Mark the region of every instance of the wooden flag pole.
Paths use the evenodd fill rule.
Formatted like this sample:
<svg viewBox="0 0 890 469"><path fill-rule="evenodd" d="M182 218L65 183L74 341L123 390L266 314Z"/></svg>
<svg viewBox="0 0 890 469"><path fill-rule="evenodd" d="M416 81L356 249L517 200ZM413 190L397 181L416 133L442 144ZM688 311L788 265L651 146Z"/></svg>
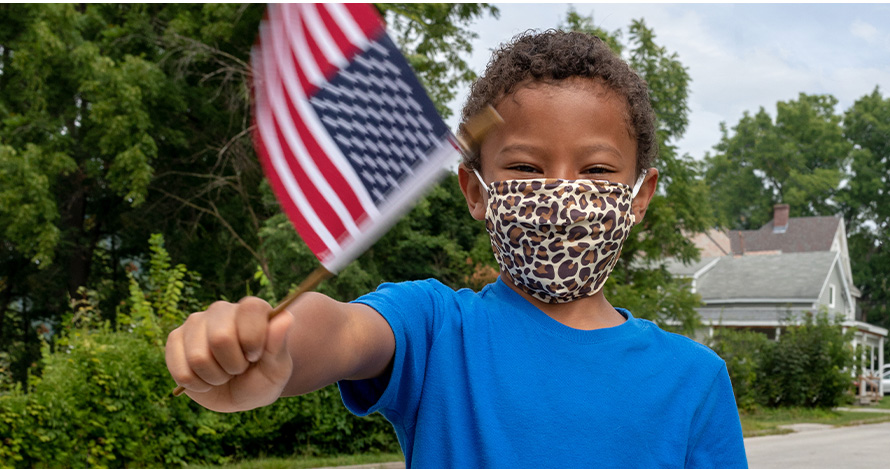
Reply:
<svg viewBox="0 0 890 469"><path fill-rule="evenodd" d="M460 137L456 138L461 148L462 152L470 152L470 143L480 143L492 128L503 123L503 119L490 104L486 109L468 120L464 126L464 130L469 138L469 142ZM322 266L319 266L304 279L297 288L279 303L269 314L269 319L273 318L284 310L303 293L314 290L320 283L334 275ZM177 386L173 392L173 396L179 396L186 390L183 386Z"/></svg>

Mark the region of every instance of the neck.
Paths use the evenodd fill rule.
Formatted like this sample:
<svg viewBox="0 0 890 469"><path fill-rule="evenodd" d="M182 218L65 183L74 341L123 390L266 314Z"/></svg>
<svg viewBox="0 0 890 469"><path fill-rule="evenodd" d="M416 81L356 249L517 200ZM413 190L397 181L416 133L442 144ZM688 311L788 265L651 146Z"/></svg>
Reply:
<svg viewBox="0 0 890 469"><path fill-rule="evenodd" d="M545 303L533 297L515 285L509 275L502 273L501 277L502 281L528 301L550 317L558 322L571 328L583 330L591 330L618 326L625 322L626 318L617 311L606 299L601 289L597 294L565 303Z"/></svg>

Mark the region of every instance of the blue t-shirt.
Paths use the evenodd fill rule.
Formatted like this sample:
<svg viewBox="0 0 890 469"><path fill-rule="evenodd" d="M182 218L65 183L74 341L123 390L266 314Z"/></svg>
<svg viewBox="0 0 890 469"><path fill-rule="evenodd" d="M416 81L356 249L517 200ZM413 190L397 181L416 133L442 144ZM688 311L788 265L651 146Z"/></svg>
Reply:
<svg viewBox="0 0 890 469"><path fill-rule="evenodd" d="M381 285L377 291L355 300L376 309L389 323L396 339L391 375L383 378L338 383L348 410L362 416L379 410L394 426L409 467L560 467L645 467L734 468L747 466L737 408L724 362L708 348L682 336L663 331L650 321L634 318L627 310L618 311L628 319L619 326L587 331L570 328L552 319L499 280L477 293L467 289L455 291L436 280Z"/></svg>

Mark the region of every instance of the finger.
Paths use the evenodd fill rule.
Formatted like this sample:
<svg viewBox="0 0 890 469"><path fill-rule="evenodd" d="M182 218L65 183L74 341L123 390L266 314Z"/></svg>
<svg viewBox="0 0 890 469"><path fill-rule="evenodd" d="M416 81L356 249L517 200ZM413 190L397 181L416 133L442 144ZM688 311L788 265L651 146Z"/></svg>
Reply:
<svg viewBox="0 0 890 469"><path fill-rule="evenodd" d="M212 318L207 321L207 338L211 353L217 363L230 376L241 375L250 365L242 350L239 340L236 319L238 306L226 303L214 309Z"/></svg>
<svg viewBox="0 0 890 469"><path fill-rule="evenodd" d="M200 392L208 392L212 387L194 374L189 366L185 357L185 350L182 329L181 327L170 332L165 347L165 360L171 376L177 384L189 390Z"/></svg>
<svg viewBox="0 0 890 469"><path fill-rule="evenodd" d="M216 386L221 385L229 381L231 377L219 364L214 357L209 343L207 331L207 322L213 320L221 306L214 304L206 312L193 314L187 319L183 327L183 339L185 346L185 358L192 372L208 384Z"/></svg>
<svg viewBox="0 0 890 469"><path fill-rule="evenodd" d="M241 350L248 361L255 362L259 360L263 353L267 337L267 329L269 322L269 314L272 308L266 301L255 297L247 297L239 301L235 318Z"/></svg>
<svg viewBox="0 0 890 469"><path fill-rule="evenodd" d="M287 339L291 329L294 325L294 318L289 312L285 311L270 320L263 358L257 365L270 382L284 384L290 377L293 368L292 359L287 346Z"/></svg>

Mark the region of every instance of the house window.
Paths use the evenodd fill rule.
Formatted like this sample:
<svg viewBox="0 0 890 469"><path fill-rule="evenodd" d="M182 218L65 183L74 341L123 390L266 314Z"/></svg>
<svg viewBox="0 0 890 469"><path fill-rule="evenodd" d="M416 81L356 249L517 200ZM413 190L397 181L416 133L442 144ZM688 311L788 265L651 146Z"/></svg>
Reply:
<svg viewBox="0 0 890 469"><path fill-rule="evenodd" d="M829 296L828 303L829 307L835 307L835 287L832 283L829 286Z"/></svg>

